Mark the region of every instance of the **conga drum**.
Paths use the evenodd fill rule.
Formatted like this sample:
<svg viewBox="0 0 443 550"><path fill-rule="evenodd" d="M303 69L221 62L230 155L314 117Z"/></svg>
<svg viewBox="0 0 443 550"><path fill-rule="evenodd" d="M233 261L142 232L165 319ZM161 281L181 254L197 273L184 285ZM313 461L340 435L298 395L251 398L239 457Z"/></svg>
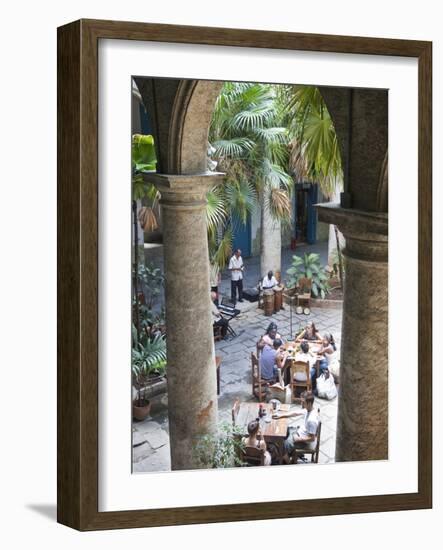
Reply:
<svg viewBox="0 0 443 550"><path fill-rule="evenodd" d="M269 316L273 314L274 310L274 292L272 289L268 289L263 291L264 312L265 316Z"/></svg>
<svg viewBox="0 0 443 550"><path fill-rule="evenodd" d="M283 287L279 286L275 286L274 289L274 312L279 312L281 308L282 310L283 298Z"/></svg>

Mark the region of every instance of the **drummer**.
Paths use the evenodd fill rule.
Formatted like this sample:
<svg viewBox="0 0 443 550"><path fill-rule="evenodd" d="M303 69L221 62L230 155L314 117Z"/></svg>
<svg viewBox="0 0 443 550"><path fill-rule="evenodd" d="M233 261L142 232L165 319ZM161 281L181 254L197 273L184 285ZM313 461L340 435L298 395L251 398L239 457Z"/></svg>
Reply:
<svg viewBox="0 0 443 550"><path fill-rule="evenodd" d="M274 276L272 270L270 270L267 275L263 278L262 285L262 289L264 290L268 290L272 289L277 286L279 284L277 280Z"/></svg>
<svg viewBox="0 0 443 550"><path fill-rule="evenodd" d="M257 349L263 349L267 345L272 347L275 339L281 340L281 336L278 332L277 326L275 322L271 322L266 329L266 333L262 336L257 344Z"/></svg>

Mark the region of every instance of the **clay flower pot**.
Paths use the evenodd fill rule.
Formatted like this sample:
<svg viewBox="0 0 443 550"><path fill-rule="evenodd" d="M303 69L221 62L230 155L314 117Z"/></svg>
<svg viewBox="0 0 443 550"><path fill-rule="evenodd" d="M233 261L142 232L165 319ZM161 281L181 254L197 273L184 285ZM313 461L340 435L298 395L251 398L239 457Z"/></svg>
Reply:
<svg viewBox="0 0 443 550"><path fill-rule="evenodd" d="M137 420L141 421L145 419L149 416L151 408L151 402L148 400L141 400L140 407L138 404L138 400L134 400L132 410L133 418Z"/></svg>

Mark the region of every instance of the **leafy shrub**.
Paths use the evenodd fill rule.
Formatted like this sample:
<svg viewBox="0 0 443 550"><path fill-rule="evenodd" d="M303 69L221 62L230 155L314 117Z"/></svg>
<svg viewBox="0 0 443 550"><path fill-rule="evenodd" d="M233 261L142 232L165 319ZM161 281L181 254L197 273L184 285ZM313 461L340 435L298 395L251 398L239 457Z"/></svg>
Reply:
<svg viewBox="0 0 443 550"><path fill-rule="evenodd" d="M132 371L135 379L139 381L141 377L145 377L162 370L165 371L166 363L166 342L163 336L159 334L153 337L154 338L145 337L141 340L137 340L133 343L135 344L132 350Z"/></svg>
<svg viewBox="0 0 443 550"><path fill-rule="evenodd" d="M288 288L294 288L298 283L299 279L304 277L312 280L312 287L311 291L313 296L324 298L329 291L329 287L328 280L329 276L321 266L320 261L320 255L313 253L309 254L305 253L303 258L295 255L293 256L292 265L287 271L288 278L287 283Z"/></svg>
<svg viewBox="0 0 443 550"><path fill-rule="evenodd" d="M195 455L201 467L211 468L228 468L245 465L241 458L244 445L239 429L228 422L222 422L219 426L218 433L214 435L206 435L202 437L195 447Z"/></svg>

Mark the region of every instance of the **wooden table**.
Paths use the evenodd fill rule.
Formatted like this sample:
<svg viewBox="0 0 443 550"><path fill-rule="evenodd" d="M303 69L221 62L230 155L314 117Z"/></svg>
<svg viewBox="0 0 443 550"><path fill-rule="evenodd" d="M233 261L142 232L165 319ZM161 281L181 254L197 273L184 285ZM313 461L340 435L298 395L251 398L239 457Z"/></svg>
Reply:
<svg viewBox="0 0 443 550"><path fill-rule="evenodd" d="M277 448L278 459L281 465L284 452L284 441L287 435L288 423L288 418L273 419L269 422L265 422L264 416L260 421L260 430L262 435L269 448L272 444ZM258 417L259 404L255 402L242 402L240 406L235 424L241 428L242 435L248 436L247 427L250 422ZM264 403L263 406L268 414L273 414L272 405ZM290 405L283 404L279 407L281 412L286 412L290 410Z"/></svg>
<svg viewBox="0 0 443 550"><path fill-rule="evenodd" d="M297 352L300 350L300 345L303 341L294 341L290 342L288 341L283 344L283 347L286 351L290 347L294 348ZM309 345L310 350L312 351L316 350L317 351L321 346L321 341L313 341L305 340Z"/></svg>

